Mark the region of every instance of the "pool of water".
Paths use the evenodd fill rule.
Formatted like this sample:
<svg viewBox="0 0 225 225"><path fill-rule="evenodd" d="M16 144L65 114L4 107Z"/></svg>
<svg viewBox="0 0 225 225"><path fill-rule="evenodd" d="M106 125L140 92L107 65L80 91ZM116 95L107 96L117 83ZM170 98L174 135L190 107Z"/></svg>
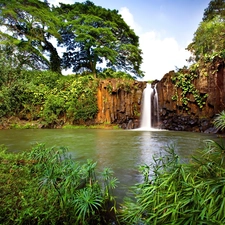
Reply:
<svg viewBox="0 0 225 225"><path fill-rule="evenodd" d="M34 145L38 143L45 143L47 147L58 146L63 146L68 148L69 152L75 160L82 161L89 159L96 161L98 170L101 170L106 167L110 167L115 172L115 176L119 179L120 183L117 190L118 194L123 196L127 191L128 187L136 183L141 181L142 178L138 172L138 168L140 165L149 164L152 162L152 156L156 154L164 153L165 148L171 145L174 145L177 153L183 161L187 162L191 155L196 152L197 149L204 146L204 140L209 139L216 139L215 135L204 134L200 133L182 132L153 130L149 131L139 130L111 130L89 129L36 129L18 130L0 130L0 144L4 144L10 152L15 152L28 151Z"/></svg>

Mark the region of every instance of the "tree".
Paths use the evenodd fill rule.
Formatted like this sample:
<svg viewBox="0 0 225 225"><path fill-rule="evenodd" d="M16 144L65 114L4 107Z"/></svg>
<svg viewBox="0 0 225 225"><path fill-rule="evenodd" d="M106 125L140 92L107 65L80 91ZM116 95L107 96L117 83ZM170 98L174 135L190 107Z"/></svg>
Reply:
<svg viewBox="0 0 225 225"><path fill-rule="evenodd" d="M197 61L202 58L209 58L214 55L217 55L224 54L225 44L225 1L223 0L212 0L209 4L209 6L205 9L203 19L199 26L194 34L193 42L188 45L187 49L194 55L195 59L195 61Z"/></svg>
<svg viewBox="0 0 225 225"><path fill-rule="evenodd" d="M64 4L60 3L60 7L54 9L62 16L65 24L63 28L60 32L62 36L62 41L59 42L59 45L68 49L64 53L62 62L64 68L72 68L74 72L82 73L82 72L87 71L91 72L97 77L97 72L106 67L116 70L122 70L133 74L138 77L142 77L144 73L139 69L142 61L141 52L139 48L139 39L126 23L119 14L117 10L113 10L105 9L99 6L95 6L92 2L87 1L83 3L76 3L72 5Z"/></svg>
<svg viewBox="0 0 225 225"><path fill-rule="evenodd" d="M204 11L203 17L203 21L210 20L211 20L217 16L219 15L224 18L225 18L225 1L223 0L214 0L210 1L209 5Z"/></svg>
<svg viewBox="0 0 225 225"><path fill-rule="evenodd" d="M13 48L17 56L18 66L22 68L49 69L55 72L61 73L60 63L60 58L56 49L51 42L51 38L61 38L58 32L57 25L60 24L59 20L54 16L49 7L47 1L43 2L36 0L12 0L10 1L6 0L2 0L1 6L0 17L0 24L3 29L1 29L0 34L2 38L0 43L1 45L10 46Z"/></svg>
<svg viewBox="0 0 225 225"><path fill-rule="evenodd" d="M225 48L225 24L219 15L210 20L202 21L194 35L193 41L192 43L188 45L187 49L195 56L195 60L197 61L201 58L207 58L215 54L218 54L223 52Z"/></svg>

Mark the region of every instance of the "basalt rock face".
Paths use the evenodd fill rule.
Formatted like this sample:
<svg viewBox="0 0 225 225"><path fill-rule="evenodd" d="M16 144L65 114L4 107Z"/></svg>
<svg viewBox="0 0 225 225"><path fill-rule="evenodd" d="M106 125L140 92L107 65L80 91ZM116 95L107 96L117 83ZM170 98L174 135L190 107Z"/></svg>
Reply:
<svg viewBox="0 0 225 225"><path fill-rule="evenodd" d="M198 77L192 81L194 85L200 96L205 96L206 93L208 95L204 100L205 103L202 108L200 108L193 94L187 94L186 96L188 99L188 104L184 106L182 99L182 89L175 86L175 84L172 80L176 72L172 71L164 75L164 77L159 81L154 81L157 83L158 99L160 123L158 126L163 129L176 130L186 131L207 132L217 132L213 126L213 120L218 113L225 109L225 64L224 60L219 59L215 59L214 61L208 68L204 73L198 72ZM176 95L177 97L174 101L173 96Z"/></svg>
<svg viewBox="0 0 225 225"><path fill-rule="evenodd" d="M103 123L108 124L117 124L121 127L125 129L130 129L137 128L140 122L141 102L142 95L143 91L146 86L146 82L132 81L127 81L116 79L111 79L107 80L102 80L99 85L97 93L98 105L98 113L95 122L99 124Z"/></svg>

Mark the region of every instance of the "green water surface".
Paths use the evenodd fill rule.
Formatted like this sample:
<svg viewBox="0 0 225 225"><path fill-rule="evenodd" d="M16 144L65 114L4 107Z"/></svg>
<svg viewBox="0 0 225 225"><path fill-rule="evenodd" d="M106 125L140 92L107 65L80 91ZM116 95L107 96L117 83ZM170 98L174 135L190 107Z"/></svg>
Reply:
<svg viewBox="0 0 225 225"><path fill-rule="evenodd" d="M215 135L204 134L200 133L165 131L154 130L150 131L132 130L113 130L91 129L31 129L15 130L0 130L0 144L5 144L10 151L15 152L28 151L34 145L38 143L45 143L47 147L58 146L68 147L70 153L74 159L82 162L91 159L97 162L98 171L106 167L110 167L115 172L115 176L119 179L120 183L117 192L122 195L126 192L128 187L136 183L141 181L142 178L138 172L138 166L151 163L153 154L163 154L166 147L170 145L175 145L177 153L184 162L187 162L189 158L196 150L204 145L204 140L211 139L216 139Z"/></svg>

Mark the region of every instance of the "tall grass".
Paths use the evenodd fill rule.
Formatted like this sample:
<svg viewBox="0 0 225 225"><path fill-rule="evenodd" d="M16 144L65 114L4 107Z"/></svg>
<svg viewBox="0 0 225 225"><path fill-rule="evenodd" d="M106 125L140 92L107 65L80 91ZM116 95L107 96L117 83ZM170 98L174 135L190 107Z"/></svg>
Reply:
<svg viewBox="0 0 225 225"><path fill-rule="evenodd" d="M225 111L223 110L224 111L220 112L214 120L214 123L215 127L221 130L224 130L225 126Z"/></svg>
<svg viewBox="0 0 225 225"><path fill-rule="evenodd" d="M167 154L162 157L155 158L155 162L151 165L147 171L154 171L153 176L142 170L144 178L144 182L133 187L132 191L134 198L126 198L123 207L121 214L121 219L124 224L139 224L143 225L152 224L165 224L188 225L225 224L225 176L224 145L208 139L204 150L200 157L193 157L192 163L187 165L179 163L179 157L176 155L173 147L167 148Z"/></svg>

